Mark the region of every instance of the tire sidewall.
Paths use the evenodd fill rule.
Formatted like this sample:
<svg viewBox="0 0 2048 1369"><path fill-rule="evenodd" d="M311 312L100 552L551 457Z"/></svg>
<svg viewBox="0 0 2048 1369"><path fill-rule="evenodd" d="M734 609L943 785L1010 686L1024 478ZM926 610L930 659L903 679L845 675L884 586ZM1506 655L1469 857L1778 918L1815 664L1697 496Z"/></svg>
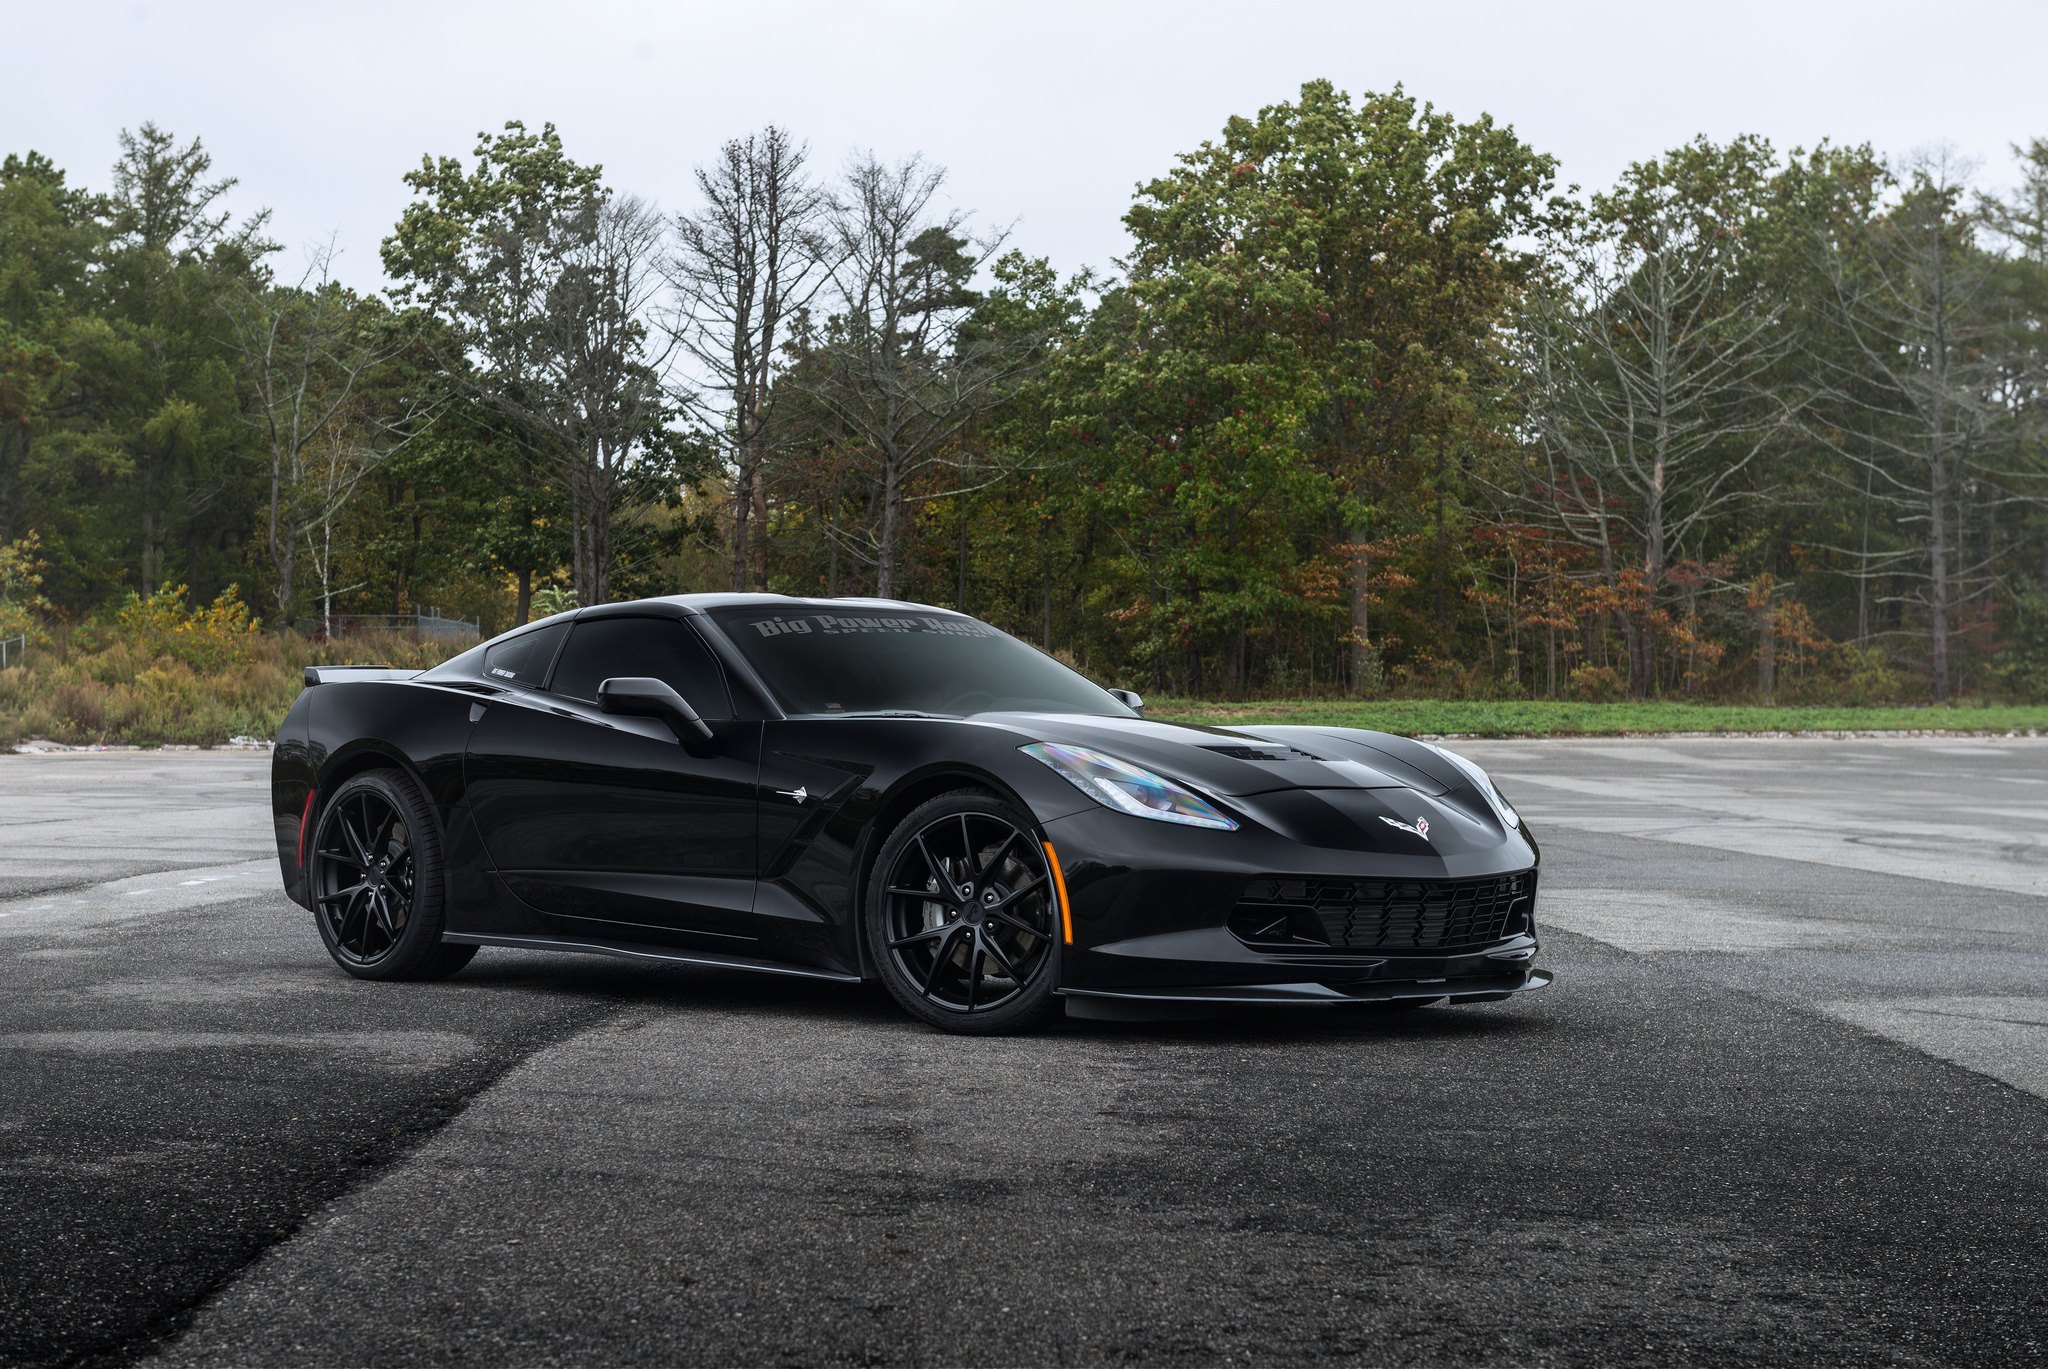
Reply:
<svg viewBox="0 0 2048 1369"><path fill-rule="evenodd" d="M950 1010L930 1002L916 987L907 983L889 948L885 889L895 863L914 836L937 820L964 812L984 814L999 819L1042 842L1037 822L1017 805L989 790L962 788L929 799L902 818L884 839L869 876L863 901L863 938L877 976L900 1006L927 1024L952 1033L989 1035L1026 1030L1043 1024L1057 1014L1062 1004L1056 992L1062 971L1063 939L1055 935L1036 975L1019 995L998 1008L972 1014Z"/></svg>

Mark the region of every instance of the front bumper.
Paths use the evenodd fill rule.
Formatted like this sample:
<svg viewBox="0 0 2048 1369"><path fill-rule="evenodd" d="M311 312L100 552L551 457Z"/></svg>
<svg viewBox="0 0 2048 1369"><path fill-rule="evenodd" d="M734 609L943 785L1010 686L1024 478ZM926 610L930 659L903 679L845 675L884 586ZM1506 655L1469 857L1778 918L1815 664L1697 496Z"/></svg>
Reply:
<svg viewBox="0 0 2048 1369"><path fill-rule="evenodd" d="M1419 998L1494 1001L1547 986L1551 975L1532 966L1539 949L1532 906L1517 926L1479 944L1273 948L1248 944L1230 929L1230 921L1248 882L1276 875L1361 879L1458 881L1535 871L1539 856L1525 830L1502 834L1493 842L1444 853L1360 848L1304 841L1250 822L1228 834L1153 822L1103 810L1088 810L1046 822L1046 834L1059 853L1069 893L1074 938L1063 954L1060 988L1075 1016L1111 1006L1257 1004L1332 1006Z"/></svg>

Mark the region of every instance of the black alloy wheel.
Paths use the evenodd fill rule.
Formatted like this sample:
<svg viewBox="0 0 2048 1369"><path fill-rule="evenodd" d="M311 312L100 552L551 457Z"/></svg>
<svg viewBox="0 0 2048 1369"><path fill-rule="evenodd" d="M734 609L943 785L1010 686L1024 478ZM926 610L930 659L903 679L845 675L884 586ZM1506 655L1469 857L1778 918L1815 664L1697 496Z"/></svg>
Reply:
<svg viewBox="0 0 2048 1369"><path fill-rule="evenodd" d="M406 926L414 903L416 869L405 819L385 796L370 787L357 787L329 809L316 848L316 900L336 957L367 966L391 954Z"/></svg>
<svg viewBox="0 0 2048 1369"><path fill-rule="evenodd" d="M322 806L311 845L309 884L321 936L335 962L356 977L375 979L436 979L459 970L475 954L475 946L442 944L443 903L440 841L428 808L410 779L398 771L372 771L349 779Z"/></svg>
<svg viewBox="0 0 2048 1369"><path fill-rule="evenodd" d="M1062 930L1059 906L1047 857L1028 817L990 793L962 791L935 798L912 813L890 836L878 860L869 902L870 948L894 997L917 1016L945 1030L975 1033L1010 1031L1038 1023L1058 1008L1053 989Z"/></svg>

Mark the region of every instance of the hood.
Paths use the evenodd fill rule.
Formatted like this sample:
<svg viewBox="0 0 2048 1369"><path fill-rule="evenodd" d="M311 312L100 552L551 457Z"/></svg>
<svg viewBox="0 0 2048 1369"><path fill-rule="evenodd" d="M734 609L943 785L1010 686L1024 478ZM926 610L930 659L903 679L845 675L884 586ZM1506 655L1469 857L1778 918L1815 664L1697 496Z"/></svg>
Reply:
<svg viewBox="0 0 2048 1369"><path fill-rule="evenodd" d="M1224 728L1084 714L980 714L976 720L1001 725L1039 740L1096 749L1223 797L1241 797L1288 789L1411 790L1434 799L1468 785L1463 776L1427 748L1406 739L1358 729L1286 727Z"/></svg>

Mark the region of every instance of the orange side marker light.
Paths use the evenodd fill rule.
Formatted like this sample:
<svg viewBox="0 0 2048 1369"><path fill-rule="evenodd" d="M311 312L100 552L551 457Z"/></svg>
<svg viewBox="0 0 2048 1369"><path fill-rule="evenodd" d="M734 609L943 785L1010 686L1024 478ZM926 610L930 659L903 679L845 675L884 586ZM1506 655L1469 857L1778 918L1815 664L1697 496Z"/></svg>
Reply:
<svg viewBox="0 0 2048 1369"><path fill-rule="evenodd" d="M1068 893L1060 861L1052 844L1048 841L1042 844L1049 863L1058 901L1065 944L1073 944L1073 933Z"/></svg>
<svg viewBox="0 0 2048 1369"><path fill-rule="evenodd" d="M305 850L308 832L307 827L317 790L310 789L302 811L298 847L298 865L302 873L305 867Z"/></svg>

